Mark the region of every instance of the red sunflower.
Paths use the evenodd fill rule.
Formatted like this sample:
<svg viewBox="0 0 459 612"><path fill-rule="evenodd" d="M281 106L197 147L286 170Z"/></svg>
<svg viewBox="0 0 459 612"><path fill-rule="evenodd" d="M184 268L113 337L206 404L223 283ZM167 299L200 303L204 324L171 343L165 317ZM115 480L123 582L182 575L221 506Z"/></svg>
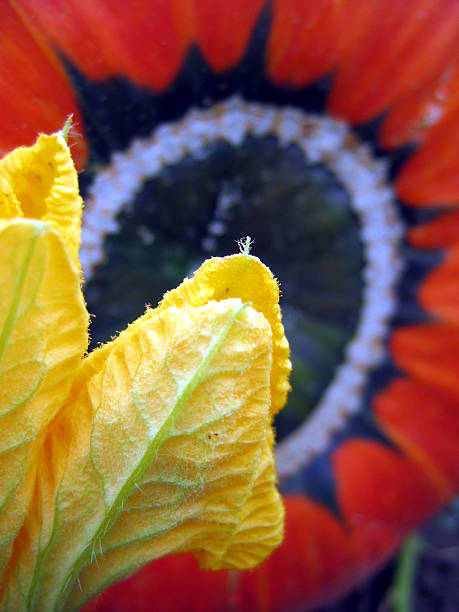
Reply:
<svg viewBox="0 0 459 612"><path fill-rule="evenodd" d="M132 289L141 260L158 272L158 296L173 284L170 279L212 252L224 251L252 225L256 251L281 279L285 301L287 333L292 332L294 387L288 420L279 423L279 474L287 512L285 542L260 568L246 573L199 571L192 557L181 555L157 561L126 582L111 587L90 609L104 610L147 610L153 601L157 610L301 610L333 599L359 582L399 547L405 535L443 506L458 491L459 469L459 213L453 208L459 204L459 3L455 0L320 0L225 1L203 0L142 0L128 3L104 0L10 0L0 4L0 110L0 153L34 142L38 133L56 131L72 113L75 127L70 139L88 201L86 240L88 299L102 322L92 335L101 340L134 316L109 296L129 270L128 303L145 302L145 285ZM99 207L104 197L117 202L114 211ZM309 425L301 425L306 409L313 412ZM100 305L107 301L117 304L109 313ZM156 251L137 250L138 242Z"/></svg>

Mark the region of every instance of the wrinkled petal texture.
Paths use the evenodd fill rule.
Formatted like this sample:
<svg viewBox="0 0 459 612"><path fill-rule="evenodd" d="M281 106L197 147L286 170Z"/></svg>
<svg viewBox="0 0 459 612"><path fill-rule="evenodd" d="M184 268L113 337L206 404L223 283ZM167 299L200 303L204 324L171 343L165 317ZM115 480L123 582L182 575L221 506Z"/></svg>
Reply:
<svg viewBox="0 0 459 612"><path fill-rule="evenodd" d="M279 288L270 271L256 257L235 255L219 259L208 259L199 269L191 280L187 279L176 289L166 293L158 308L162 309L172 306L179 306L185 300L196 307L210 300L219 300L234 297L249 301L255 309L263 314L270 323L273 339L273 368L271 374L271 415L273 416L284 406L290 386L288 381L291 368L289 357L289 346L284 334L279 303Z"/></svg>
<svg viewBox="0 0 459 612"><path fill-rule="evenodd" d="M33 488L38 450L46 428L60 409L79 366L82 355L87 347L87 313L81 295L79 278L70 261L59 235L42 221L20 220L0 221L0 253L2 276L0 288L0 418L1 422L0 445L0 521L2 538L0 556L0 566L4 567L11 552L11 545L24 518Z"/></svg>
<svg viewBox="0 0 459 612"><path fill-rule="evenodd" d="M202 567L243 569L257 566L282 541L284 509L275 482L272 419L288 393L289 351L281 323L277 282L258 259L245 255L207 261L197 275L167 296L158 309L150 309L115 340L82 359L87 346L88 317L81 291L78 255L82 207L77 178L63 132L39 138L35 146L18 148L0 161L0 263L2 267L0 357L0 522L2 537L0 544L0 606L6 610L76 609L105 586L151 560L172 552L193 551Z"/></svg>
<svg viewBox="0 0 459 612"><path fill-rule="evenodd" d="M7 596L10 607L18 606L24 592L32 609L77 608L105 585L157 556L180 551L197 551L201 564L210 567L250 567L259 563L283 538L283 506L276 490L269 408L272 349L270 327L264 316L234 297L195 308L187 305L148 312L111 343L91 354L84 362L66 404L48 432L39 461L38 504L30 509L23 528L28 537L19 541L17 553L20 580L10 582ZM75 583L78 576L84 592Z"/></svg>
<svg viewBox="0 0 459 612"><path fill-rule="evenodd" d="M21 217L40 220L48 224L61 235L75 270L80 270L78 251L80 246L82 207L82 202L79 192L78 180L69 149L61 133L49 136L43 134L32 147L19 147L0 160L0 188L4 185L4 196L0 191L0 218L8 218Z"/></svg>

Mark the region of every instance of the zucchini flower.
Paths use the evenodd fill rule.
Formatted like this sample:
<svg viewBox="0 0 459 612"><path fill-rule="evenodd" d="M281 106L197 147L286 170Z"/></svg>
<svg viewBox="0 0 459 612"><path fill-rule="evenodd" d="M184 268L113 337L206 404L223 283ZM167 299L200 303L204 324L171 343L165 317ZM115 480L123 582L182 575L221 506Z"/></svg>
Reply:
<svg viewBox="0 0 459 612"><path fill-rule="evenodd" d="M176 552L192 551L202 567L240 569L257 566L282 541L284 510L276 485L272 420L287 398L290 360L280 316L278 285L268 269L244 247L242 254L207 260L193 276L165 295L158 308L148 310L116 338L87 355L89 318L81 288L82 279L79 259L82 201L65 131L52 135L41 135L34 146L18 148L0 161L0 472L0 608L6 610L76 610L96 593L153 559Z"/></svg>

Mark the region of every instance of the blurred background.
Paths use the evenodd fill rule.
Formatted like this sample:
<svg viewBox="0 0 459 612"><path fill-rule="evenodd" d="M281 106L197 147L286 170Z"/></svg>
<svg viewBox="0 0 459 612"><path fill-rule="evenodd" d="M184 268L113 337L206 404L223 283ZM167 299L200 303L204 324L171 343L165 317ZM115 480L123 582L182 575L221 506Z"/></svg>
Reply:
<svg viewBox="0 0 459 612"><path fill-rule="evenodd" d="M287 504L288 527L285 543L260 570L210 584L206 573L190 573L189 582L168 564L168 584L154 582L162 573L161 562L153 563L143 577L122 583L90 605L90 610L148 610L153 600L159 610L171 591L184 591L167 609L180 610L293 610L384 612L391 610L451 612L458 610L459 505L454 499L459 482L459 304L457 286L459 267L459 155L459 3L455 0L320 0L313 2L298 0L147 0L128 3L104 0L7 0L0 5L0 85L0 153L34 141L38 133L56 131L73 114L70 138L85 203L81 256L85 273L85 293L91 320L92 348L111 338L211 256L237 253L237 240L247 235L253 239L252 253L268 265L280 283L284 323L291 348L293 368L288 403L276 420L280 485ZM210 594L206 601L186 599L200 591ZM419 532L398 552L405 539L419 527Z"/></svg>

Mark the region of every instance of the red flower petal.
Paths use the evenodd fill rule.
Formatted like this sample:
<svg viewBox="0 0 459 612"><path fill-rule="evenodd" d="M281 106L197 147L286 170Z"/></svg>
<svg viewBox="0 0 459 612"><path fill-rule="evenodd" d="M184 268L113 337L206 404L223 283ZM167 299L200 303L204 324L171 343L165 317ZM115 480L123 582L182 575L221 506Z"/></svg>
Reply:
<svg viewBox="0 0 459 612"><path fill-rule="evenodd" d="M429 131L424 144L419 150L403 167L398 176L396 184L398 195L406 202L419 206L446 205L459 205L459 157L458 153L459 131L459 103L458 106L454 109Z"/></svg>
<svg viewBox="0 0 459 612"><path fill-rule="evenodd" d="M430 249L439 249L449 247L459 242L459 210L456 210L446 213L425 224L412 228L408 233L409 240L412 245L419 248Z"/></svg>
<svg viewBox="0 0 459 612"><path fill-rule="evenodd" d="M114 586L102 595L96 610L144 610L152 608L178 610L282 610L320 601L348 588L395 548L406 533L443 503L457 479L457 394L459 390L459 329L454 324L417 325L396 330L390 347L398 364L420 380L398 380L376 398L373 406L380 424L407 456L368 440L355 440L343 443L332 453L339 501L349 532L323 507L302 497L286 499L287 518L285 543L257 570L240 574L201 571L191 556L181 555L156 561L126 582ZM413 139L424 139L424 147L407 163L398 180L399 196L418 205L459 202L459 165L456 146L459 139L459 64L446 65L457 46L459 4L454 0L378 0L357 3L353 0L325 0L316 3L299 0L273 0L273 20L267 48L267 71L273 82L299 87L336 68L338 76L330 102L331 111L353 121L363 121L392 106L381 133L385 146L394 146ZM67 115L76 109L66 76L47 46L50 41L91 79L102 79L120 75L157 90L165 89L180 69L190 44L197 39L205 59L216 72L228 69L241 59L266 1L164 0L137 0L127 4L118 0L15 0L14 4L29 29L25 28L7 3L0 4L0 82L3 86L0 116L8 118L0 128L0 142L7 148L35 140L36 130L52 131L61 127ZM419 290L420 303L433 313L450 321L458 321L459 254L452 250L444 264L430 274ZM423 247L447 246L459 240L459 214L455 212L410 231L412 243ZM23 59L34 57L33 65ZM436 115L429 117L433 104Z"/></svg>
<svg viewBox="0 0 459 612"><path fill-rule="evenodd" d="M346 52L345 61L340 61L340 67L330 98L330 111L353 122L365 121L376 115L402 95L406 95L407 89L416 87L432 77L438 69L438 58L446 56L452 41L457 35L459 20L459 6L456 0L377 0L371 3L372 8L371 20L354 48L351 56Z"/></svg>
<svg viewBox="0 0 459 612"><path fill-rule="evenodd" d="M394 147L402 145L408 142L421 142L430 128L459 104L459 38L455 37L449 49L446 44L443 53L438 58L437 67L435 74L413 90L411 88L397 100L384 122L381 129L380 138L382 145L386 147ZM448 57L453 58L449 61L445 61Z"/></svg>
<svg viewBox="0 0 459 612"><path fill-rule="evenodd" d="M396 452L380 444L365 440L353 440L342 444L333 452L333 462L337 484L340 508L347 523L353 531L352 536L356 553L367 572L394 550L409 530L427 518L435 509L439 508L443 498L432 485L424 473L407 459Z"/></svg>
<svg viewBox="0 0 459 612"><path fill-rule="evenodd" d="M125 581L112 586L85 607L85 612L132 612L142 612L150 609L153 601L157 610L172 610L176 612L221 611L225 610L279 612L290 609L304 609L305 602L324 601L324 595L328 599L348 586L349 577L353 570L352 556L348 544L348 536L335 518L319 505L300 496L293 496L284 498L286 509L286 530L284 542L265 563L251 572L213 572L199 569L192 555L176 555L156 560Z"/></svg>
<svg viewBox="0 0 459 612"><path fill-rule="evenodd" d="M17 146L33 144L40 132L52 133L62 128L69 115L73 113L75 127L70 136L71 145L77 145L71 150L78 165L82 166L87 154L83 136L77 131L82 129L82 121L68 79L49 49L39 37L34 38L8 2L1 2L0 7L0 86L1 90L0 103L0 157Z"/></svg>
<svg viewBox="0 0 459 612"><path fill-rule="evenodd" d="M107 589L83 608L84 612L144 612L148 610L183 612L197 612L227 609L228 595L227 589L228 573L221 571L201 570L192 554L181 554L168 557L164 557L155 562L151 563L126 580L113 585Z"/></svg>
<svg viewBox="0 0 459 612"><path fill-rule="evenodd" d="M459 327L453 325L432 323L408 326L396 330L391 338L390 349L396 363L407 372L426 383L452 393L457 397L459 393Z"/></svg>
<svg viewBox="0 0 459 612"><path fill-rule="evenodd" d="M268 66L268 75L273 82L298 87L303 86L330 70L334 65L338 53L339 37L344 9L340 0L324 0L320 2L305 2L301 0L275 0L273 4L273 21L269 37L267 58Z"/></svg>
<svg viewBox="0 0 459 612"><path fill-rule="evenodd" d="M419 302L427 311L446 321L455 323L459 323L459 247L454 248L449 251L444 262L436 268L432 270L422 284L419 290Z"/></svg>
<svg viewBox="0 0 459 612"><path fill-rule="evenodd" d="M194 0L197 35L200 47L207 62L217 72L221 72L236 64L242 57L248 44L252 31L264 5L267 0L231 0L231 2L217 2L213 0Z"/></svg>
<svg viewBox="0 0 459 612"><path fill-rule="evenodd" d="M99 0L95 6L94 0L19 0L15 3L22 9L24 17L37 28L70 60L88 77L96 80L125 75L138 84L161 90L168 85L180 69L187 49L194 33L191 0L156 0L152 2L133 0L127 3L122 0Z"/></svg>
<svg viewBox="0 0 459 612"><path fill-rule="evenodd" d="M407 379L397 379L374 400L374 411L382 428L406 453L411 459L419 465L444 494L445 500L454 493L459 485L459 406L457 400L418 382Z"/></svg>
<svg viewBox="0 0 459 612"><path fill-rule="evenodd" d="M321 506L302 497L288 496L284 498L286 509L286 528L285 537L281 547L274 552L269 559L254 571L240 573L239 584L238 610L248 612L282 612L286 610L305 610L305 601L310 605L332 599L337 593L350 586L349 581L354 569L347 535L337 519Z"/></svg>

